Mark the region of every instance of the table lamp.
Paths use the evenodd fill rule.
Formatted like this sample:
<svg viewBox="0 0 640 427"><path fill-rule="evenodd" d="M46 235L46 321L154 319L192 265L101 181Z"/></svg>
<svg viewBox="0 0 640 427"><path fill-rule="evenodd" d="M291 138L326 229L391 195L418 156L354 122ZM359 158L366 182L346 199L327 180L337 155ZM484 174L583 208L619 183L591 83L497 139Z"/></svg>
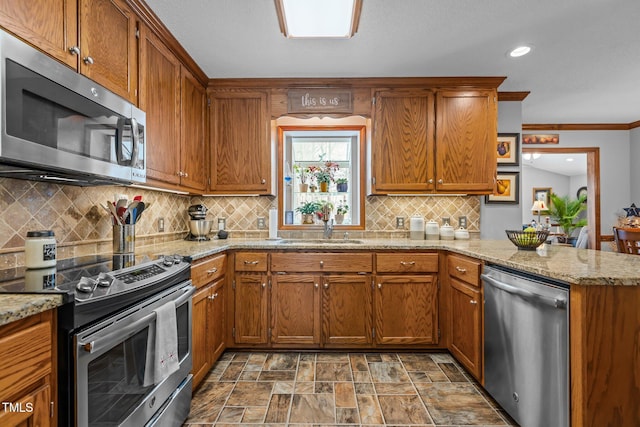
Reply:
<svg viewBox="0 0 640 427"><path fill-rule="evenodd" d="M537 211L538 215L538 221L537 223L539 228L541 225L541 211L543 211L548 210L548 209L543 200L535 200L531 210L533 212Z"/></svg>

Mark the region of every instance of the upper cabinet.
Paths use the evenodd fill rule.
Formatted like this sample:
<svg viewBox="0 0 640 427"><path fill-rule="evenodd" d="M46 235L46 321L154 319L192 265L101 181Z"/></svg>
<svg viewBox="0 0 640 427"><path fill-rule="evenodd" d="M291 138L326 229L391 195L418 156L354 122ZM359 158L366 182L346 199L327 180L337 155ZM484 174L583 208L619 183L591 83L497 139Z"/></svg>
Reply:
<svg viewBox="0 0 640 427"><path fill-rule="evenodd" d="M371 147L372 167L371 185L373 193L426 192L433 190L434 162L434 97L432 91L424 89L390 89L374 91L373 96L373 105L372 118L373 126Z"/></svg>
<svg viewBox="0 0 640 427"><path fill-rule="evenodd" d="M147 114L147 140L150 148L147 153L147 178L161 186L168 186L195 192L203 192L206 187L206 145L205 131L206 93L204 88L159 38L142 25L140 41L140 106Z"/></svg>
<svg viewBox="0 0 640 427"><path fill-rule="evenodd" d="M480 194L492 192L496 171L497 105L497 93L492 90L465 91L447 90L436 93L436 187L437 191L447 193L457 193Z"/></svg>
<svg viewBox="0 0 640 427"><path fill-rule="evenodd" d="M53 57L75 69L78 65L78 57L71 49L77 45L78 32L77 21L77 0L1 0L0 5L0 25Z"/></svg>
<svg viewBox="0 0 640 427"><path fill-rule="evenodd" d="M32 1L16 0L3 0L0 4L0 25L57 59L73 68L131 102L137 103L137 45L136 34L137 18L131 8L122 0L36 0Z"/></svg>
<svg viewBox="0 0 640 427"><path fill-rule="evenodd" d="M246 90L215 90L211 92L210 125L211 132L210 149L211 156L210 191L220 194L272 194L274 186L272 175L272 154L269 104L270 100L269 91L263 90L248 89Z"/></svg>
<svg viewBox="0 0 640 427"><path fill-rule="evenodd" d="M483 194L492 192L496 169L495 147L497 119L496 90L440 90L433 92L427 89L388 89L373 91L371 157L371 194L463 193L470 194Z"/></svg>

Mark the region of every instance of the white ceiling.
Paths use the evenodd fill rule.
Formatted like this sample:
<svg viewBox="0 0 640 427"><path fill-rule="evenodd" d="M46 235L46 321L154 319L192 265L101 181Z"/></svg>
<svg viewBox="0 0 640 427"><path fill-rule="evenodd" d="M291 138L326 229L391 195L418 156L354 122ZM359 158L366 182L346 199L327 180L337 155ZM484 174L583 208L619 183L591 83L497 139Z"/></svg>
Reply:
<svg viewBox="0 0 640 427"><path fill-rule="evenodd" d="M574 153L570 154L560 153L544 153L537 159L525 160L523 156L521 160L524 172L528 166L529 167L567 176L574 176L587 175L587 155L584 153ZM573 159L572 161L568 161L567 159Z"/></svg>
<svg viewBox="0 0 640 427"><path fill-rule="evenodd" d="M273 0L147 0L148 4L210 78L450 76L508 76L499 91L531 91L523 103L523 123L630 123L640 119L640 0L364 0L359 28L353 39L325 40L287 39L280 33ZM513 60L506 53L520 44L531 44L535 49L528 55Z"/></svg>

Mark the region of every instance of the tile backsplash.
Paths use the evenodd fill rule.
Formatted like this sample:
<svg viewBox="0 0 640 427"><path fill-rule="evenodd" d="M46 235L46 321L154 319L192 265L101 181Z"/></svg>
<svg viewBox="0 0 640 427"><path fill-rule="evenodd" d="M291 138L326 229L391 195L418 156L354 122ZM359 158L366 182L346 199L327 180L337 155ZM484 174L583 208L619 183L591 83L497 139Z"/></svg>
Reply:
<svg viewBox="0 0 640 427"><path fill-rule="evenodd" d="M257 216L268 217L269 208L278 204L275 197L254 197L234 196L212 197L194 197L164 192L117 186L79 187L5 178L0 178L0 268L4 265L22 265L25 237L28 230L52 229L58 242L60 259L86 254L111 251L112 226L110 215L99 205L106 205L106 200L113 200L115 194L126 194L131 200L136 195L141 195L144 202L150 205L136 225L136 246L183 238L188 232L188 208L191 204L204 203L209 209L207 219L213 220L215 230L217 217L226 217L226 227L232 237L267 237L267 230L257 230ZM403 196L368 196L365 203L366 223L362 237L408 237L408 219L414 215L421 215L427 220L448 216L456 228L458 216L465 215L468 219L468 229L472 232L479 232L480 220L480 199L476 196L425 196L421 197ZM396 230L394 221L397 216L406 217L405 230ZM159 232L157 226L159 218L164 218L164 232ZM295 232L288 232L285 237L295 237Z"/></svg>

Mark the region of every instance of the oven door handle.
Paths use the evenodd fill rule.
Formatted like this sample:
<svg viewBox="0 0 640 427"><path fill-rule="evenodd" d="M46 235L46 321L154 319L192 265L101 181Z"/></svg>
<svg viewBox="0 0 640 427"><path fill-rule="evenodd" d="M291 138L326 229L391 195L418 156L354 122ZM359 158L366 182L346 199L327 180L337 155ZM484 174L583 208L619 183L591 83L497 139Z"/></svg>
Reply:
<svg viewBox="0 0 640 427"><path fill-rule="evenodd" d="M116 331L97 338L97 339L86 342L79 342L78 346L82 348L89 353L95 353L105 348L110 348L113 346L134 335L142 326L151 322L156 319L156 314L153 310L151 313L126 326L120 328ZM175 304L176 308L183 304L192 296L195 291L195 287L190 285L184 289L184 294L175 300Z"/></svg>

